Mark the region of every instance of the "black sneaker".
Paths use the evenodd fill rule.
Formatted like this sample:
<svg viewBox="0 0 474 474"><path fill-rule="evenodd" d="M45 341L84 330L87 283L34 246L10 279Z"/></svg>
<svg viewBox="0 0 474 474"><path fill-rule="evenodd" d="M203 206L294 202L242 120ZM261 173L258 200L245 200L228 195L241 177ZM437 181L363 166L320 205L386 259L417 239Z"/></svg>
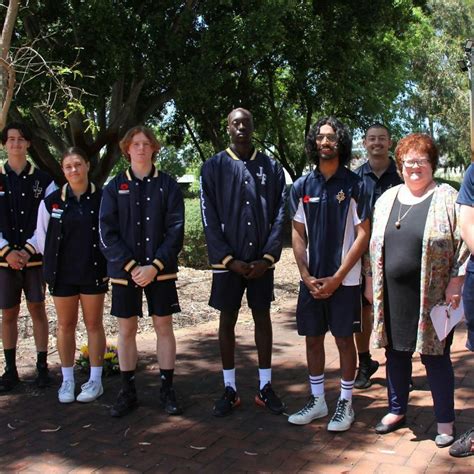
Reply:
<svg viewBox="0 0 474 474"><path fill-rule="evenodd" d="M112 407L110 413L112 417L121 417L129 413L137 408L138 404L136 392L130 391L126 391L120 390L116 401Z"/></svg>
<svg viewBox="0 0 474 474"><path fill-rule="evenodd" d="M221 399L215 401L215 404L213 408L213 415L217 417L222 417L230 414L234 407L238 407L240 404L240 399L236 391L230 386L226 386L224 393Z"/></svg>
<svg viewBox="0 0 474 474"><path fill-rule="evenodd" d="M5 371L1 377L0 380L0 393L5 393L10 391L14 389L20 382L20 380L18 376L18 372L16 370L12 371Z"/></svg>
<svg viewBox="0 0 474 474"><path fill-rule="evenodd" d="M474 445L473 447L474 439L474 428L471 428L452 444L449 450L449 454L454 457L465 457L469 456L474 455Z"/></svg>
<svg viewBox="0 0 474 474"><path fill-rule="evenodd" d="M374 360L370 359L368 364L364 363L360 363L357 374L354 384L354 387L358 389L364 389L369 388L372 384L370 377L378 370L379 366L379 362Z"/></svg>
<svg viewBox="0 0 474 474"><path fill-rule="evenodd" d="M255 401L257 405L268 408L273 414L279 414L283 413L286 407L275 393L273 390L270 382L268 382L257 394L255 397Z"/></svg>
<svg viewBox="0 0 474 474"><path fill-rule="evenodd" d="M49 370L47 366L45 367L37 368L37 375L35 379L35 382L38 388L44 388L48 387L51 383L52 381L50 376L49 375Z"/></svg>
<svg viewBox="0 0 474 474"><path fill-rule="evenodd" d="M179 415L183 413L183 409L182 408L177 401L175 390L172 388L165 389L161 388L160 391L160 401L162 406L169 415Z"/></svg>

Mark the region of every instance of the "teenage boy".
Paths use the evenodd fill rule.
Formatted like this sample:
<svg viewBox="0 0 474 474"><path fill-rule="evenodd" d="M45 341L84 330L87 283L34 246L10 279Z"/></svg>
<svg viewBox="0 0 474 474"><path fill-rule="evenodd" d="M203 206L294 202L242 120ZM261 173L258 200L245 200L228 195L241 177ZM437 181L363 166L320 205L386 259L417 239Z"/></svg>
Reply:
<svg viewBox="0 0 474 474"><path fill-rule="evenodd" d="M47 361L47 353L49 329L44 301L45 297L45 284L43 276L41 255L36 253L34 232L36 227L38 209L42 199L56 188L51 177L27 161L27 153L33 136L30 131L23 123L10 123L2 131L1 140L8 157L7 162L0 167L0 307L2 311L2 340L5 358L5 371L0 379L0 393L11 391L20 381L16 365L16 350L18 338L18 319L22 292L25 293L27 307L33 321L33 332L37 353L36 367L37 371L36 383L41 389L50 383Z"/></svg>
<svg viewBox="0 0 474 474"><path fill-rule="evenodd" d="M311 396L305 407L288 418L290 423L302 425L327 415L328 411L325 399L324 384L325 353L324 346L325 334L329 328L335 339L339 353L341 370L341 391L334 414L327 427L329 431L347 431L355 419L352 407L352 395L356 366L356 353L353 334L360 329L361 307L360 281L361 275L361 257L367 248L370 230L369 216L370 212L362 180L344 166L350 161L352 141L349 131L338 119L327 117L318 121L307 136L306 151L311 162L315 163L315 170L295 181L291 193L291 216L293 220L292 238L294 255L301 276L300 289L296 313L298 333L306 337L306 348Z"/></svg>
<svg viewBox="0 0 474 474"><path fill-rule="evenodd" d="M237 392L235 369L235 328L243 294L247 289L247 298L255 326L255 339L258 355L259 388L254 401L260 406L266 407L274 414L281 414L285 407L271 387L272 328L270 307L273 296L274 265L281 255L285 199L285 182L282 168L276 162L254 148L252 141L254 126L252 114L247 109L237 108L228 114L228 131L231 142L230 147L209 159L201 169L201 202L203 223L208 249L209 259L213 272L212 288L209 305L220 311L219 340L225 389L223 397L215 402L213 414L219 417L230 414L241 402Z"/></svg>
<svg viewBox="0 0 474 474"><path fill-rule="evenodd" d="M130 168L116 176L104 189L99 220L101 247L108 262L108 272L112 286L112 301L111 314L118 318L119 330L118 347L122 386L117 399L111 410L111 415L115 417L123 416L136 408L138 402L135 384L135 373L137 362L137 349L136 338L138 318L142 316L142 297L144 291L157 338L157 353L162 384L160 391L160 401L168 414L175 415L183 413L173 388L173 378L176 354L176 344L173 328L172 314L180 311L175 282L178 270L177 257L183 245L184 223L184 204L182 194L175 180L155 167L154 162L160 146L153 132L146 127L138 126L129 130L120 143L121 149L130 164Z"/></svg>

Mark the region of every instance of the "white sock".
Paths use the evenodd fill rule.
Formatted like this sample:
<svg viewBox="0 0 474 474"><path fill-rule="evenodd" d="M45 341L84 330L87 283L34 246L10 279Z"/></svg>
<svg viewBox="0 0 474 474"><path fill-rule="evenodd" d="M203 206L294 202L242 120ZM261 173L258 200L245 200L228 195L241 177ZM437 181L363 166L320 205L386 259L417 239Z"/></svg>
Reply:
<svg viewBox="0 0 474 474"><path fill-rule="evenodd" d="M96 367L92 366L91 365L90 371L90 375L89 380L92 381L101 382L103 367L101 366Z"/></svg>
<svg viewBox="0 0 474 474"><path fill-rule="evenodd" d="M258 369L259 374L260 388L261 391L267 383L271 383L271 375L272 369L270 368L266 369Z"/></svg>
<svg viewBox="0 0 474 474"><path fill-rule="evenodd" d="M340 398L348 400L352 400L352 393L354 384L354 380L349 381L345 381L341 378L341 393Z"/></svg>
<svg viewBox="0 0 474 474"><path fill-rule="evenodd" d="M324 372L323 374L314 376L310 375L309 376L310 385L311 389L311 394L315 397L324 396L325 391L324 382Z"/></svg>
<svg viewBox="0 0 474 474"><path fill-rule="evenodd" d="M74 381L74 367L72 366L70 367L61 367L62 374L63 380L64 382L69 381L75 382Z"/></svg>
<svg viewBox="0 0 474 474"><path fill-rule="evenodd" d="M223 371L224 383L225 387L229 386L236 390L235 373L235 368L231 369L224 369Z"/></svg>

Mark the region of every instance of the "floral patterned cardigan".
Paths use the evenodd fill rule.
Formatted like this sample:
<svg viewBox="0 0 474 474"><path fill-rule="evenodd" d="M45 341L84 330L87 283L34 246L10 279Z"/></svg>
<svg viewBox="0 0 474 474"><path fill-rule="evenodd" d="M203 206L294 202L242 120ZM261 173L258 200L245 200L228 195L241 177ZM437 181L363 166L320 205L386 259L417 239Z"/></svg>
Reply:
<svg viewBox="0 0 474 474"><path fill-rule="evenodd" d="M444 350L445 342L438 339L429 314L435 304L445 302L445 291L449 281L452 277L464 275L464 264L470 254L467 247L461 239L459 224L459 206L455 203L458 191L446 184L440 184L435 188L426 220L422 244L421 278L420 285L420 307L416 351L422 354L441 355ZM364 267L366 275L373 277L373 298L374 322L372 338L374 348L380 348L388 345L388 340L384 318L384 266L383 257L384 235L390 213L401 185L389 189L378 199L375 206L370 244L370 265L367 258Z"/></svg>

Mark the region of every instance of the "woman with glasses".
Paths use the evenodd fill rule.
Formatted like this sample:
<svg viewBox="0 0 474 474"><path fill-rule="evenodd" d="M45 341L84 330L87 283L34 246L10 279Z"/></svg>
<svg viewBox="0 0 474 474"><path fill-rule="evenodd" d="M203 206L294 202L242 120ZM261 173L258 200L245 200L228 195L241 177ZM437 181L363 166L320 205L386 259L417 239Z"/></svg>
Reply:
<svg viewBox="0 0 474 474"><path fill-rule="evenodd" d="M36 233L39 250L43 255L45 278L54 301L58 319L57 328L57 343L62 369L63 381L58 393L59 403L71 403L76 400L84 403L91 402L103 394L102 377L103 358L106 343L102 319L103 315L104 297L108 287L106 275L106 261L100 251L98 221L102 191L88 180L89 161L85 153L77 147L67 149L60 161L61 167L67 182L63 187L50 194L41 204L39 208ZM82 385L80 394L75 397L74 361L76 344L75 336L80 302L88 339L88 349L91 369L89 381Z"/></svg>
<svg viewBox="0 0 474 474"><path fill-rule="evenodd" d="M411 134L399 141L395 154L397 166L405 183L388 190L380 197L375 206L370 252L371 265L365 295L374 305L374 346L386 349L386 369L389 411L375 427L376 433L387 434L405 425L412 368L412 356L415 351L419 352L424 365L433 399L438 434L435 440L437 447L448 447L454 440L454 375L450 355L453 331L441 342L437 336L430 317L431 309L438 304L450 304L453 309L459 305L463 278L460 268L468 256L467 248L461 240L456 202L457 191L447 184L438 184L432 179L438 163L438 150L431 137L424 134Z"/></svg>

